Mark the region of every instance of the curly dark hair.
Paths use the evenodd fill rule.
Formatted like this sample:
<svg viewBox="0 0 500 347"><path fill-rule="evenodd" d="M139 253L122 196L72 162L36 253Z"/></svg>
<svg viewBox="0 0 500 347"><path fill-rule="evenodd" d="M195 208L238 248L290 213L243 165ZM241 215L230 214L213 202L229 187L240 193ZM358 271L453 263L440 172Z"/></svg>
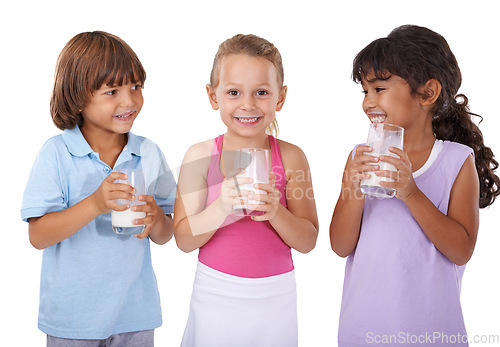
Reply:
<svg viewBox="0 0 500 347"><path fill-rule="evenodd" d="M413 93L417 96L419 87L423 85L430 79L436 79L441 83L442 87L441 93L436 102L432 122L433 130L437 139L452 141L467 145L473 149L475 156L475 163L480 183L480 192L479 207L484 208L492 204L500 193L500 179L494 172L499 166L490 148L485 146L482 134L477 125L473 122L472 117L479 117L482 122L482 117L471 112L468 105L468 98L463 94L457 94L462 81L461 73L456 59L444 37L428 28L412 25L404 25L395 29L385 38L381 38L374 41L357 54L353 63L352 80L359 84L367 74L373 73L377 79L385 80L393 74L402 78L408 82Z"/></svg>

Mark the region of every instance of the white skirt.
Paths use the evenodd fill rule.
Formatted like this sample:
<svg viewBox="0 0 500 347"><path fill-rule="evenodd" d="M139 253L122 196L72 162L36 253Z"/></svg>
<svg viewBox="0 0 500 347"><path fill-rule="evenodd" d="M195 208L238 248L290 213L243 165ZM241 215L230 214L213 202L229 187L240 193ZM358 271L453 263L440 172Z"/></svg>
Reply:
<svg viewBox="0 0 500 347"><path fill-rule="evenodd" d="M295 275L293 270L284 274L262 278L245 278L230 275L217 271L199 262L194 282L189 315L181 346L182 347L293 347L298 345L297 313L297 301Z"/></svg>

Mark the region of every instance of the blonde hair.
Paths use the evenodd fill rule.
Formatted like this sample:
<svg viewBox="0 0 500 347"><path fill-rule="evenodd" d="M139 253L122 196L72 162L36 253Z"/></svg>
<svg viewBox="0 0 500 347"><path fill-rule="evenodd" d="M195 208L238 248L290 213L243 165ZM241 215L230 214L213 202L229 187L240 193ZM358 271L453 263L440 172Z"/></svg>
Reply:
<svg viewBox="0 0 500 347"><path fill-rule="evenodd" d="M102 31L79 33L68 42L59 55L56 66L54 85L50 102L50 109L53 122L61 130L73 128L81 123L82 119L81 110L85 107L93 93L104 84L109 86L140 82L142 86L146 78L145 70L135 53L123 40L116 36Z"/></svg>
<svg viewBox="0 0 500 347"><path fill-rule="evenodd" d="M239 34L228 39L221 43L215 56L212 69L210 76L210 85L215 88L219 82L220 65L223 57L233 54L245 54L251 56L265 58L273 64L277 73L278 84L280 88L283 87L284 81L284 72L281 55L278 49L271 43L265 39L252 34L245 35ZM277 135L279 130L276 117L273 122L266 130L267 133Z"/></svg>

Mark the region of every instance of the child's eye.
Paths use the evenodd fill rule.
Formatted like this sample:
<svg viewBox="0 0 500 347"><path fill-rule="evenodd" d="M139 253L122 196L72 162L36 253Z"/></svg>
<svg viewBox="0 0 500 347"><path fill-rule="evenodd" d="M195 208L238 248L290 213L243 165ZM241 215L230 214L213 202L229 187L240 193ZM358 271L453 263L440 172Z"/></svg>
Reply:
<svg viewBox="0 0 500 347"><path fill-rule="evenodd" d="M118 91L116 90L111 90L104 93L107 95L114 95L118 93Z"/></svg>
<svg viewBox="0 0 500 347"><path fill-rule="evenodd" d="M264 90L260 90L256 93L258 94L256 95L263 96L268 94L268 92Z"/></svg>
<svg viewBox="0 0 500 347"><path fill-rule="evenodd" d="M234 96L238 96L239 94L239 92L235 90L230 90L228 93L229 95Z"/></svg>
<svg viewBox="0 0 500 347"><path fill-rule="evenodd" d="M375 88L376 92L380 92L386 89L381 87L380 87L376 87L378 88Z"/></svg>
<svg viewBox="0 0 500 347"><path fill-rule="evenodd" d="M142 86L141 84L137 84L133 86L132 89L135 90L139 90L143 87Z"/></svg>

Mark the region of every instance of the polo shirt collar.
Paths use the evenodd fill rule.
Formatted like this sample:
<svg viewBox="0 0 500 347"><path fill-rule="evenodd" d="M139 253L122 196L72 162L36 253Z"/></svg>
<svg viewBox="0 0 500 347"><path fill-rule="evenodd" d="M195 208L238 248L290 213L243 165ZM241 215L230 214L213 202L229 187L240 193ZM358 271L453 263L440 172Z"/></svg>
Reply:
<svg viewBox="0 0 500 347"><path fill-rule="evenodd" d="M67 129L63 131L62 136L70 153L75 156L82 157L94 152L83 136L78 125L71 129Z"/></svg>
<svg viewBox="0 0 500 347"><path fill-rule="evenodd" d="M94 152L88 143L83 136L80 129L78 125L71 129L67 129L63 131L62 136L70 153L75 156L81 157L86 156ZM129 131L128 136L127 143L123 151L126 152L126 151L132 154L137 156L141 156L141 152L140 150L142 142L140 138Z"/></svg>
<svg viewBox="0 0 500 347"><path fill-rule="evenodd" d="M123 151L127 151L134 155L139 156L141 156L141 146L142 142L140 138L131 132L129 132L128 135L127 143Z"/></svg>

